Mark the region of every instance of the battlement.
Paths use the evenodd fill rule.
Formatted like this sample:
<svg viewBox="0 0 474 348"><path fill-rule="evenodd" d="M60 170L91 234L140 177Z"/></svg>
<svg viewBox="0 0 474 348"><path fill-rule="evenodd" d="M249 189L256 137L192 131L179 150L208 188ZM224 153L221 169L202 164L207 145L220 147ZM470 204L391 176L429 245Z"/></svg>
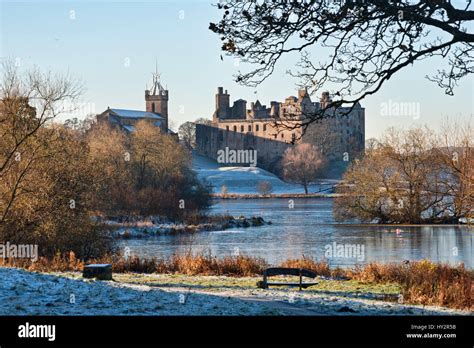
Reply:
<svg viewBox="0 0 474 348"><path fill-rule="evenodd" d="M159 100L157 99L169 98L169 94L168 90L159 90L158 94L150 94L150 90L145 90L145 98Z"/></svg>

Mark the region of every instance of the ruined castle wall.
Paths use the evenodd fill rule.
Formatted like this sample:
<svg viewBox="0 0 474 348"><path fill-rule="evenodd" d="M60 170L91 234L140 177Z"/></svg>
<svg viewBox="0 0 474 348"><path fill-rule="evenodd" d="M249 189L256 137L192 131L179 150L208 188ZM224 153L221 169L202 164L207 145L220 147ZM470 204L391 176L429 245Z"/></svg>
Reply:
<svg viewBox="0 0 474 348"><path fill-rule="evenodd" d="M252 134L230 131L207 125L196 124L196 151L200 154L217 160L218 150L225 150L226 146L231 150L257 150L257 166L272 171L276 171L276 168L285 150L293 145L283 142L256 136Z"/></svg>
<svg viewBox="0 0 474 348"><path fill-rule="evenodd" d="M229 108L229 94L220 86L216 95L216 111L213 118L212 126L197 125L196 132L197 152L210 158L217 159L219 150L257 150L258 166L279 174L280 170L278 164L286 149L290 147L295 143L309 143L315 145L330 162L331 177L340 177L343 171L352 160L359 157L363 154L365 142L365 110L358 105L352 109L341 108L337 113L310 125L303 136L301 126L305 118L292 117L306 113L311 114L328 103L330 99L329 93L323 93L320 103L313 103L305 90L300 90L297 98L293 96L287 97L283 103L272 101L268 109L258 101L251 104L250 110L246 110L246 101L241 99L234 102L233 106ZM291 118L287 127L275 128L273 116L282 119Z"/></svg>
<svg viewBox="0 0 474 348"><path fill-rule="evenodd" d="M290 143L294 138L296 139L300 137L301 129L277 129L272 122L267 119L263 120L255 119L248 119L244 120L219 120L220 122L213 124L214 126L224 130L247 133L251 132L255 136L277 141Z"/></svg>

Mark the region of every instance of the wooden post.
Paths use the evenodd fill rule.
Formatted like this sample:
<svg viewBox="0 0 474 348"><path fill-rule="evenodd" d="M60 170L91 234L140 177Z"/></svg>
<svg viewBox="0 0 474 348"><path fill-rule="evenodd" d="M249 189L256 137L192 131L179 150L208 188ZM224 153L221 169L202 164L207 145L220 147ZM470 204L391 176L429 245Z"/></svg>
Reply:
<svg viewBox="0 0 474 348"><path fill-rule="evenodd" d="M83 267L83 277L86 278L95 278L99 280L112 280L112 265L110 264L90 264Z"/></svg>
<svg viewBox="0 0 474 348"><path fill-rule="evenodd" d="M300 267L299 272L299 291L302 291L302 270Z"/></svg>

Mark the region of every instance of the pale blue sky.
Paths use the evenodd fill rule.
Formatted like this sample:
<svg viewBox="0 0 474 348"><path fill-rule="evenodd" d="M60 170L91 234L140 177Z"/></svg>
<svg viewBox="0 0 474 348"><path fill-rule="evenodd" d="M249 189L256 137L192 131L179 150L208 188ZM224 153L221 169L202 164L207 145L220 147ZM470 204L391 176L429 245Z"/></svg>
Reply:
<svg viewBox="0 0 474 348"><path fill-rule="evenodd" d="M0 1L1 24L0 57L17 59L22 70L35 66L59 72L68 72L83 81L86 91L82 99L86 104L84 111L102 112L107 106L119 108L144 109L144 86L150 83L156 57L162 77L162 82L170 91L170 120L175 127L184 122L199 117L211 117L214 110L214 95L218 86L228 89L232 100L243 98L249 102L258 97L262 103L269 104L270 100L282 101L285 97L296 94L295 80L285 74L286 70L293 68L297 57L288 57L281 61L275 74L257 89L240 86L233 81L233 75L238 69L231 58L226 57L221 61L220 38L208 30L209 22L218 20L220 13L205 0L153 1L132 2L128 1ZM435 128L448 117L452 120L472 118L474 107L474 77L465 78L458 88L454 97L445 96L443 91L423 77L437 69L439 61L421 61L388 82L380 93L364 101L363 105L366 109L366 138L378 136L389 126L409 126L413 124L426 124ZM409 116L380 115L384 107L391 102L418 103L420 114Z"/></svg>

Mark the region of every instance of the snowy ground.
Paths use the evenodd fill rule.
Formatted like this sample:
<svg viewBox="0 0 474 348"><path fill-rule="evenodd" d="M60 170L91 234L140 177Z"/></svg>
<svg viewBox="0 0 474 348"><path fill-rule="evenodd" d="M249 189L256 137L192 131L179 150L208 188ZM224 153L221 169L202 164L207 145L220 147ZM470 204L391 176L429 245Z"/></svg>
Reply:
<svg viewBox="0 0 474 348"><path fill-rule="evenodd" d="M245 316L252 315L445 315L456 314L467 315L472 313L441 308L406 305L380 300L387 295L379 293L371 294L307 290L300 292L294 289L275 288L264 290L255 288L256 278L244 278L133 274L114 274L114 281L96 281L83 279L79 273L49 274L34 273L10 268L0 268L0 315L241 315Z"/></svg>
<svg viewBox="0 0 474 348"><path fill-rule="evenodd" d="M0 315L263 315L268 314L270 310L255 303L250 303L235 298L197 293L189 293L186 289L171 291L145 285L127 284L111 281L97 281L81 279L79 274L73 275L76 279L47 274L35 273L9 268L0 268Z"/></svg>
<svg viewBox="0 0 474 348"><path fill-rule="evenodd" d="M214 186L214 193L222 193L221 189L224 185L229 193L252 194L258 194L257 186L259 182L266 181L272 185L272 193L279 194L300 194L305 192L301 185L297 185L284 182L275 175L258 167L232 167L222 166L218 163L208 158L193 153L193 167L200 179L205 179ZM311 185L309 191L311 193L318 192L322 189L326 189L333 186L336 181L326 180L319 184Z"/></svg>

